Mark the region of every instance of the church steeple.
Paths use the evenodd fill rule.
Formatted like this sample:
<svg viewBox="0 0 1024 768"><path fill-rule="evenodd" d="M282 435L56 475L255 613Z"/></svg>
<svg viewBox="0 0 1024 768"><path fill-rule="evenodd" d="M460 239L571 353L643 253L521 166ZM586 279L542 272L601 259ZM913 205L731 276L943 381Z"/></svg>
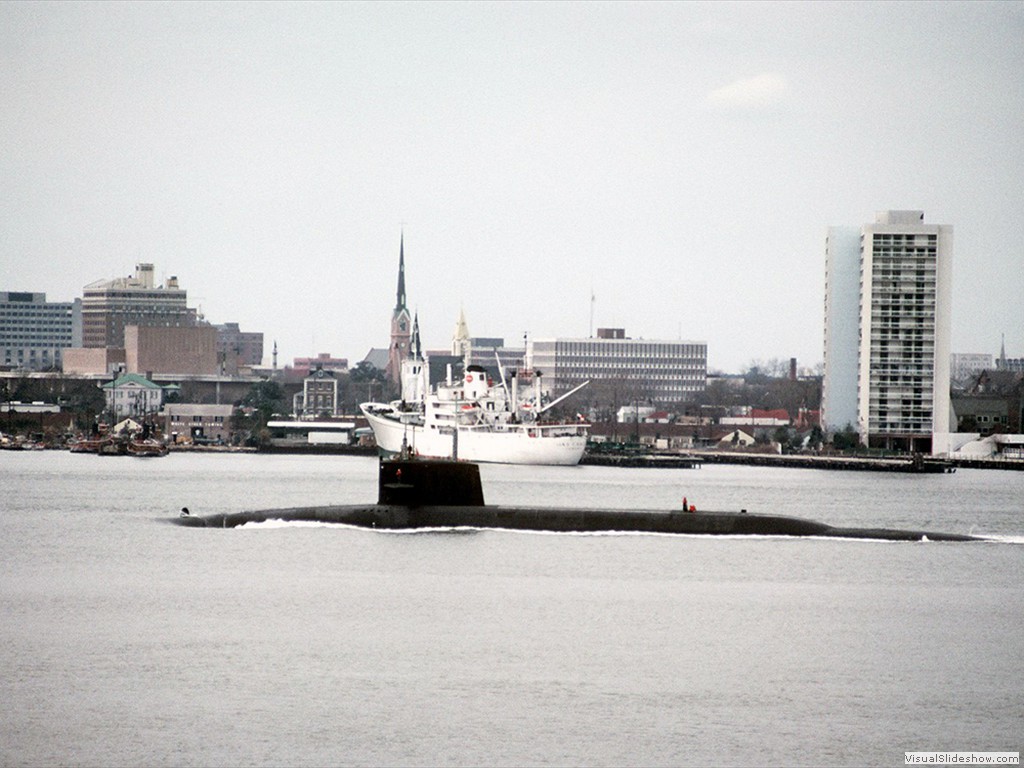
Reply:
<svg viewBox="0 0 1024 768"><path fill-rule="evenodd" d="M423 358L421 345L420 332L418 321L418 310L414 316L411 341L409 351L410 357L416 360L422 360Z"/></svg>
<svg viewBox="0 0 1024 768"><path fill-rule="evenodd" d="M465 356L469 351L470 344L468 326L465 317L464 310L460 307L460 314L457 321L452 341L452 354L458 356Z"/></svg>
<svg viewBox="0 0 1024 768"><path fill-rule="evenodd" d="M396 304L393 313L391 323L391 339L389 351L389 358L386 370L387 379L400 385L402 367L402 361L410 352L410 344L412 333L411 322L412 318L406 305L406 298L404 264L404 232L400 240L400 254Z"/></svg>
<svg viewBox="0 0 1024 768"><path fill-rule="evenodd" d="M400 237L400 257L398 278L397 291L397 296L395 310L396 314L400 311L406 308L406 296L404 266L404 231Z"/></svg>

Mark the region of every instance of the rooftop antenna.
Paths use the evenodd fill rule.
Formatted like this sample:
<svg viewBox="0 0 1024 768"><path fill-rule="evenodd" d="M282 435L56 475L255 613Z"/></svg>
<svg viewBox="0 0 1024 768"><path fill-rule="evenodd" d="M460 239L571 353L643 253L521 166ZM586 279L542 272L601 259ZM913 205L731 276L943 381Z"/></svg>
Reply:
<svg viewBox="0 0 1024 768"><path fill-rule="evenodd" d="M593 330L594 314L596 298L592 286L591 290L590 307L590 323L588 337L593 339Z"/></svg>

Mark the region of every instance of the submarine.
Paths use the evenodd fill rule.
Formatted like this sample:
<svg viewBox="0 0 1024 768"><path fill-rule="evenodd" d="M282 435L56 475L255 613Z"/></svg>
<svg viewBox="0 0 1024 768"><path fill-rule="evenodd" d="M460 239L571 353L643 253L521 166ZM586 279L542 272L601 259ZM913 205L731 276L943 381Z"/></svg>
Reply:
<svg viewBox="0 0 1024 768"><path fill-rule="evenodd" d="M381 530L408 530L438 528L482 528L573 533L594 532L630 532L711 535L822 537L906 541L981 541L979 537L961 534L895 529L837 527L813 520L789 516L741 512L498 506L485 504L478 464L440 459L395 458L379 461L378 499L376 504L296 507L197 516L185 509L172 521L187 527L224 528L271 520L334 523Z"/></svg>

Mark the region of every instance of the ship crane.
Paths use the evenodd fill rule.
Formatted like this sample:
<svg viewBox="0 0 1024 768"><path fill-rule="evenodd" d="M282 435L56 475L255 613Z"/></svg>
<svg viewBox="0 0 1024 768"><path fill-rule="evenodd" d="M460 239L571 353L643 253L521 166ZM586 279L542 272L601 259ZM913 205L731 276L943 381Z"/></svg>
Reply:
<svg viewBox="0 0 1024 768"><path fill-rule="evenodd" d="M591 380L588 380L581 384L539 409L537 412L538 416L545 411L579 391L589 384Z"/></svg>

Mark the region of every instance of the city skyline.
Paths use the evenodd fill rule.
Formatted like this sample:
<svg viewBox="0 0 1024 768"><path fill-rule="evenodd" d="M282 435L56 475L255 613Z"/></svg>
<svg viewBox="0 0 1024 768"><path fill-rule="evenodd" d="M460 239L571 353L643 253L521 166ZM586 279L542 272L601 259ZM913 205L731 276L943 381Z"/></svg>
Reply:
<svg viewBox="0 0 1024 768"><path fill-rule="evenodd" d="M0 290L43 292L49 301L71 301L92 281L129 275L139 261L156 264L158 284L173 275L209 321L265 333L266 362L276 340L282 362L326 352L355 361L388 341L400 239L404 232L409 310L419 316L425 348L447 348L461 309L474 336L584 338L600 327L622 327L633 338L705 340L709 369L735 372L754 359L796 357L803 367L821 362L825 234L829 226L858 224L887 209L924 209L928 221L954 226L952 352L997 352L1004 333L1010 356L1024 354L1024 221L1019 215L1024 164L1024 3L743 4L388 4L5 4L0 7L0 102L7 117L0 127Z"/></svg>

